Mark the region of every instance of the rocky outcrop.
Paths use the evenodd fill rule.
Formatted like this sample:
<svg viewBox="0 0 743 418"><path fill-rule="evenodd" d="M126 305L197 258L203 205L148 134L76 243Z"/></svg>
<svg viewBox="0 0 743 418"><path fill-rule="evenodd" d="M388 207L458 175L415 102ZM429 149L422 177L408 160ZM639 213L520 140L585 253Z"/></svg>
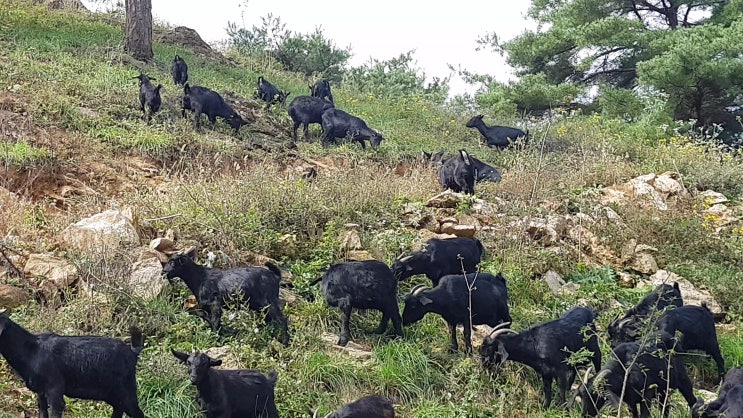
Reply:
<svg viewBox="0 0 743 418"><path fill-rule="evenodd" d="M108 210L81 220L62 231L62 237L68 246L79 251L91 253L97 253L115 250L124 246L139 245L139 235L130 216L119 210Z"/></svg>
<svg viewBox="0 0 743 418"><path fill-rule="evenodd" d="M651 276L645 281L641 281L642 285L654 287L660 284L678 282L683 301L685 305L694 305L701 306L704 302L712 313L718 317L724 315L725 313L722 307L707 290L697 288L690 282L686 279L672 272L665 270L659 270Z"/></svg>

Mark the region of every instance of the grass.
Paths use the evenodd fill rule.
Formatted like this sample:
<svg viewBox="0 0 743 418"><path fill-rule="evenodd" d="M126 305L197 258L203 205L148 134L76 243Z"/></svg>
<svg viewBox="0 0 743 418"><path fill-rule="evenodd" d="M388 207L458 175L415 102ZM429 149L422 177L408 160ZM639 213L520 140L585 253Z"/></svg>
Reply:
<svg viewBox="0 0 743 418"><path fill-rule="evenodd" d="M512 225L521 218L594 213L601 188L651 172L677 171L690 191L712 189L725 194L740 211L743 176L739 154L727 153L654 125L625 123L597 116L561 115L549 121L528 121L533 141L522 149L497 152L478 145L478 133L463 126L471 112L430 102L420 96L385 101L339 87L334 93L339 107L363 118L386 137L380 149L363 152L355 143L324 149L316 141L277 151L260 150L258 134L244 128L235 136L225 123L197 132L180 114L180 90L169 84L168 63L175 53L185 57L192 82L250 98L259 74L296 96L307 93L307 79L280 71L265 61L231 56L232 61L210 59L177 45L155 44L155 63L136 63L121 52L123 34L117 17L54 12L25 2L0 0L0 186L24 194L24 199L0 200L0 244L18 254L57 252L75 264L83 281L96 283L106 300L100 302L72 291L51 307L31 302L13 311L12 318L33 331L127 337L131 322L143 327L147 341L138 368L140 404L149 417L197 417L194 388L187 383L185 368L168 351L228 346L235 367L278 370L277 403L283 417L300 417L317 408L321 416L364 394L379 393L395 397L400 417L579 416L578 410L541 409L541 380L532 370L509 362L495 377L482 370L476 356L448 353L449 334L442 318L432 315L405 329L405 337L370 335L379 320L379 312L353 312L351 328L353 341L369 348L369 358L353 358L324 345L322 332L339 333L340 313L324 305L320 288L307 285L346 253L339 243L348 223L355 223L365 249L378 259L388 262L423 238L423 232L404 226L399 215L406 204L420 205L439 191L435 169L415 160L421 151L469 149L470 153L502 169L503 182L478 186L477 197L497 204L497 215L486 219L493 232L478 233L488 252L480 268L507 276L514 327L518 330L555 317L584 300L601 311L598 328L605 329L611 319L642 297L645 290L620 288L616 275L624 267L599 263L568 238L557 248L536 243ZM292 276L297 301L286 306L293 344L284 348L258 314L245 311L225 313L226 334L219 335L181 307L189 291L182 285L166 286L162 295L149 301L136 298L122 285L136 256L126 249L95 257L61 251L59 233L70 223L110 207L128 207L134 210L143 243L172 229L180 246L194 245L220 254L219 267L245 265L256 252L276 259ZM738 296L743 266L743 239L739 225L716 233L706 225L696 198L680 196L665 213L631 205L614 207L624 225L600 219L590 226L599 243L617 254L630 238L657 248L658 264L711 291L728 312L726 325L717 332L728 367L743 365L743 306ZM140 70L164 81L163 108L148 127L141 119L134 77ZM5 368L0 366L0 416L17 416L34 408L35 400ZM552 269L581 286L574 294L555 296L538 277ZM689 364L696 387L715 390L714 365L705 358ZM110 416L110 408L101 402L69 401L71 416L87 418ZM472 202L464 202L449 215L477 217ZM291 126L284 109L274 108L269 119L278 125ZM301 169L311 164L321 168L314 182L300 178ZM400 296L426 279L415 278L400 284ZM33 283L16 278L13 283L33 290ZM673 418L689 415L678 406L670 413ZM567 151L543 152L557 142Z"/></svg>

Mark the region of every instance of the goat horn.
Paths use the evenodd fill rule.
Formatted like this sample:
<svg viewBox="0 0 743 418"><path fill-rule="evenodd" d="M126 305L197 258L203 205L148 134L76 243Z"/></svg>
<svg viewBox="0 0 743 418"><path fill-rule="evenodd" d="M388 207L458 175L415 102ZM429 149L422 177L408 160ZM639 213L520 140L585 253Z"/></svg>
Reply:
<svg viewBox="0 0 743 418"><path fill-rule="evenodd" d="M612 373L610 372L613 372L609 369L604 369L599 372L594 379L594 386L597 383L601 384L606 376Z"/></svg>
<svg viewBox="0 0 743 418"><path fill-rule="evenodd" d="M417 285L411 290L411 294L415 296L419 293L428 288L424 285Z"/></svg>
<svg viewBox="0 0 743 418"><path fill-rule="evenodd" d="M0 310L0 314L4 314L7 310L6 308L1 308Z"/></svg>
<svg viewBox="0 0 743 418"><path fill-rule="evenodd" d="M512 333L516 335L520 334L516 331L509 328L501 328L503 329L499 329L493 330L489 336L490 338L494 339L503 334L510 333Z"/></svg>
<svg viewBox="0 0 743 418"><path fill-rule="evenodd" d="M497 325L493 328L493 331L499 329L509 326L512 323L510 322L505 322Z"/></svg>
<svg viewBox="0 0 743 418"><path fill-rule="evenodd" d="M578 385L571 395L569 400L567 404L567 409L571 409L576 399L581 388L586 386L588 381L588 377L593 367L592 363L586 370L583 379L580 380L581 383Z"/></svg>
<svg viewBox="0 0 743 418"><path fill-rule="evenodd" d="M412 256L405 256L407 257L398 258L398 261L402 262L406 262L411 259L412 259Z"/></svg>
<svg viewBox="0 0 743 418"><path fill-rule="evenodd" d="M628 317L630 318L626 318L618 322L617 327L621 329L622 328L626 325L632 322L635 319L632 317Z"/></svg>

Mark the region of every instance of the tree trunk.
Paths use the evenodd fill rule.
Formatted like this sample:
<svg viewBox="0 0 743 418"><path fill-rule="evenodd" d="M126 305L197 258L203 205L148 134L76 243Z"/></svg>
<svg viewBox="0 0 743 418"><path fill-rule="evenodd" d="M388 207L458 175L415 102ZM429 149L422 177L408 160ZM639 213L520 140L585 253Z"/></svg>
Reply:
<svg viewBox="0 0 743 418"><path fill-rule="evenodd" d="M152 29L153 23L151 10L152 6L151 0L125 0L126 13L125 34L125 51L132 55L136 59L143 61L148 61L153 59L154 55L152 47Z"/></svg>

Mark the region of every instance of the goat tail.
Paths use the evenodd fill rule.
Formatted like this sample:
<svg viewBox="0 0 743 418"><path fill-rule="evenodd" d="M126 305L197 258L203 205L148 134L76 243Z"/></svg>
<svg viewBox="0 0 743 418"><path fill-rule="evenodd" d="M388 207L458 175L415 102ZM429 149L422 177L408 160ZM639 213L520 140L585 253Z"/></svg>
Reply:
<svg viewBox="0 0 743 418"><path fill-rule="evenodd" d="M269 383L273 386L275 386L276 383L278 378L278 373L276 370L272 370L272 371L268 373L267 378Z"/></svg>
<svg viewBox="0 0 743 418"><path fill-rule="evenodd" d="M279 277L281 277L282 274L280 269L279 269L277 265L270 261L266 261L264 264L268 269Z"/></svg>
<svg viewBox="0 0 743 418"><path fill-rule="evenodd" d="M309 286L313 286L322 281L322 280L324 276L325 275L321 276L309 283Z"/></svg>
<svg viewBox="0 0 743 418"><path fill-rule="evenodd" d="M129 328L131 339L131 347L133 352L138 355L142 351L144 344L144 337L142 332L137 326L133 326Z"/></svg>

